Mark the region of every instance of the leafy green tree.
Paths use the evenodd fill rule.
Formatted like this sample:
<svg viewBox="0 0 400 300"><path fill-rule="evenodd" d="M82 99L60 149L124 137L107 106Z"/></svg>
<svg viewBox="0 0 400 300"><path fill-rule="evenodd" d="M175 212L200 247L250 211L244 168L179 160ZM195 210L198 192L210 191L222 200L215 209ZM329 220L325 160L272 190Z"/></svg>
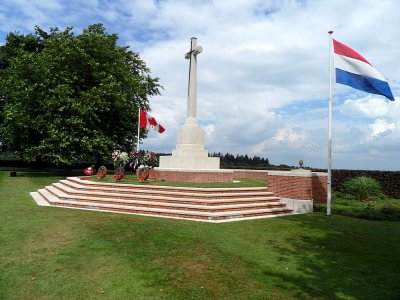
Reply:
<svg viewBox="0 0 400 300"><path fill-rule="evenodd" d="M94 24L83 30L82 34L75 35L70 27L61 32L58 28L52 28L49 33L36 26L35 34L23 35L11 32L7 37L6 44L0 47L0 101L4 104L0 105L0 137L10 150L15 151L26 159L41 158L59 164L71 164L78 160L89 158L99 160L108 158L114 148L128 149L136 137L136 129L138 118L138 108L149 110L149 97L159 94L161 88L157 79L150 76L150 71L138 53L117 45L118 35L106 33L105 28L100 24Z"/></svg>

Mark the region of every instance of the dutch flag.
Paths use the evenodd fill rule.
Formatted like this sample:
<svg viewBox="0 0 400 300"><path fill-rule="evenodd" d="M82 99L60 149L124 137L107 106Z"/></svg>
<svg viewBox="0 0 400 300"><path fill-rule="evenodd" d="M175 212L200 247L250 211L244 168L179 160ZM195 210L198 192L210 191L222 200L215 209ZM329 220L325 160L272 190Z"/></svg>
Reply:
<svg viewBox="0 0 400 300"><path fill-rule="evenodd" d="M353 88L370 93L382 95L393 101L395 100L387 81L385 79L366 59L357 52L349 47L333 39L334 53L334 59L336 71L336 82L353 87Z"/></svg>

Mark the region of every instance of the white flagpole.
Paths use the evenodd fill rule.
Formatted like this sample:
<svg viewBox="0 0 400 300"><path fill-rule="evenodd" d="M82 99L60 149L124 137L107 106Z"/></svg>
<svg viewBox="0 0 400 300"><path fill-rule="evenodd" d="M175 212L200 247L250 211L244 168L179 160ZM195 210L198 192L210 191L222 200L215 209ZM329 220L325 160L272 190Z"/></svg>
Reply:
<svg viewBox="0 0 400 300"><path fill-rule="evenodd" d="M329 105L328 112L328 171L327 194L327 208L326 215L331 215L331 183L332 179L331 175L332 159L332 35L333 31L331 30L328 32L329 36L329 97L328 101Z"/></svg>
<svg viewBox="0 0 400 300"><path fill-rule="evenodd" d="M140 108L139 106L138 113L138 122L137 137L137 143L136 152L139 152L140 136Z"/></svg>

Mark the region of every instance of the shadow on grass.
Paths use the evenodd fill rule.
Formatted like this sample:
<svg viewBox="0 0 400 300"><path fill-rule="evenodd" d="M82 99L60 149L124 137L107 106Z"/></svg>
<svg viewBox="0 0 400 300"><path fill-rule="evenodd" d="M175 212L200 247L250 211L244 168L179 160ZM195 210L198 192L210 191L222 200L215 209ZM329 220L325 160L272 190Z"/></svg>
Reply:
<svg viewBox="0 0 400 300"><path fill-rule="evenodd" d="M83 170L62 170L58 169L54 170L39 170L23 169L19 169L17 170L3 171L3 177L9 176L10 177L61 177L78 176L82 176L84 175L82 171Z"/></svg>
<svg viewBox="0 0 400 300"><path fill-rule="evenodd" d="M366 221L338 216L327 217L322 214L315 214L221 224L208 224L164 219L142 218L135 220L135 225L128 223L122 228L118 225L113 225L113 233L108 229L96 226L91 228L93 236L105 243L114 245L114 251L128 260L131 265L150 281L149 285L159 286L173 298L252 299L397 299L400 294L399 278L400 228L396 223Z"/></svg>
<svg viewBox="0 0 400 300"><path fill-rule="evenodd" d="M275 250L279 253L279 262L294 261L295 272L291 272L289 267L284 274L271 271L267 269L262 273L267 277L271 277L284 284L279 284L283 289L294 285L298 290L294 296L299 298L348 299L398 299L400 295L400 285L398 279L400 275L399 267L400 261L398 254L400 253L400 226L394 223L359 220L346 217L334 216L329 217L319 213L313 215L301 216L289 218L291 225L301 229L304 233L299 233L295 241L289 241L290 247L275 246Z"/></svg>

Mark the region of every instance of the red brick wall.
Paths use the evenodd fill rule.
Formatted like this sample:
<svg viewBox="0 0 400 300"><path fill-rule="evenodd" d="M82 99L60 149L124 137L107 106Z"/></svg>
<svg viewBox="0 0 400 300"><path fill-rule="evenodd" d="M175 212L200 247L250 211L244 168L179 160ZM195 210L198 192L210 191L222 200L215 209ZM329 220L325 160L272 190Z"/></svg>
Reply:
<svg viewBox="0 0 400 300"><path fill-rule="evenodd" d="M203 171L175 170L162 170L156 169L150 171L149 179L160 180L164 180L182 182L232 182L233 178L243 178L266 179L268 183L269 190L279 197L286 198L304 200L309 200L313 199L315 203L325 202L327 195L326 189L327 177L325 176L314 173L310 173L309 176L297 176L289 171L286 176L284 171L278 175L273 172L268 173L268 171L240 170Z"/></svg>
<svg viewBox="0 0 400 300"><path fill-rule="evenodd" d="M316 203L326 202L327 192L327 177L322 175L304 176L292 176L278 175L268 174L268 184L269 190L279 197L285 198L305 200L312 200Z"/></svg>
<svg viewBox="0 0 400 300"><path fill-rule="evenodd" d="M312 177L296 176L269 175L268 176L268 187L271 192L274 192L275 196L285 198L305 200L310 200L313 198L312 191Z"/></svg>
<svg viewBox="0 0 400 300"><path fill-rule="evenodd" d="M234 169L233 172L234 172L233 177L236 178L243 178L262 179L267 179L268 177L268 171L262 171L244 170Z"/></svg>
<svg viewBox="0 0 400 300"><path fill-rule="evenodd" d="M150 169L152 170L149 170L149 179L152 180L156 180L156 174L154 169Z"/></svg>
<svg viewBox="0 0 400 300"><path fill-rule="evenodd" d="M312 177L313 195L313 199L315 203L325 203L327 199L327 176L314 176L316 177Z"/></svg>
<svg viewBox="0 0 400 300"><path fill-rule="evenodd" d="M225 171L227 172L213 171L208 172L206 171L191 171L181 170L183 171L175 170L154 170L156 180L164 180L182 182L197 182L201 183L208 182L233 182L233 172Z"/></svg>

